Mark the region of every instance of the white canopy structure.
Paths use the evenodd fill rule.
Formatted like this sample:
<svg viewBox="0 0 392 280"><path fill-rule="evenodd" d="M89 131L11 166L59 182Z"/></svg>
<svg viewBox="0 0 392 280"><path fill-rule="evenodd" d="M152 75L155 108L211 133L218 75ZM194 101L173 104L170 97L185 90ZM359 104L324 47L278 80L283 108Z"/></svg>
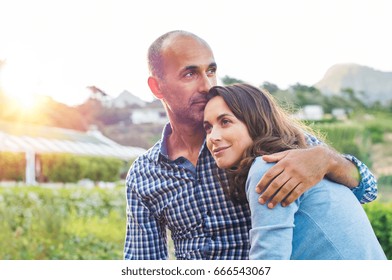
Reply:
<svg viewBox="0 0 392 280"><path fill-rule="evenodd" d="M0 122L0 151L17 152L21 152L26 154L26 184L35 184L35 155L49 153L67 153L77 155L92 156L113 157L121 159L126 161L135 158L145 152L145 149L137 147L123 146L104 136L102 133L95 129L84 132L74 130L59 128Z"/></svg>

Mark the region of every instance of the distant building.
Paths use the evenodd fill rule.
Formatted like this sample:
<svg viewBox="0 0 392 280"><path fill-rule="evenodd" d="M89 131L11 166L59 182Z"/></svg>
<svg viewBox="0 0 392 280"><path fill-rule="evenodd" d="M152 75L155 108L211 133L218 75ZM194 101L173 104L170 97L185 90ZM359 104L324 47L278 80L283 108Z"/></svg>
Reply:
<svg viewBox="0 0 392 280"><path fill-rule="evenodd" d="M168 120L165 109L163 107L159 108L158 108L144 107L146 108L137 109L133 109L131 117L132 123L137 124L144 124L151 123L160 124L164 124L168 122Z"/></svg>
<svg viewBox="0 0 392 280"><path fill-rule="evenodd" d="M109 107L111 102L111 99L109 95L99 88L95 86L88 86L87 89L90 90L90 98L93 99L100 101L103 106L105 107Z"/></svg>
<svg viewBox="0 0 392 280"><path fill-rule="evenodd" d="M347 118L346 110L342 108L333 108L331 112L332 116L338 120L346 120Z"/></svg>
<svg viewBox="0 0 392 280"><path fill-rule="evenodd" d="M135 106L144 107L146 104L146 102L126 90L120 93L118 97L114 98L110 96L105 92L99 88L95 86L88 86L87 88L90 92L90 98L93 99L100 101L101 105L105 107L112 108L110 107L120 108L124 108L128 106Z"/></svg>
<svg viewBox="0 0 392 280"><path fill-rule="evenodd" d="M301 120L322 120L324 115L324 112L322 106L318 105L306 105L293 116Z"/></svg>
<svg viewBox="0 0 392 280"><path fill-rule="evenodd" d="M111 102L111 107L119 108L123 108L129 106L136 105L142 107L146 106L146 102L137 97L129 92L125 90L118 96L119 97L113 99Z"/></svg>

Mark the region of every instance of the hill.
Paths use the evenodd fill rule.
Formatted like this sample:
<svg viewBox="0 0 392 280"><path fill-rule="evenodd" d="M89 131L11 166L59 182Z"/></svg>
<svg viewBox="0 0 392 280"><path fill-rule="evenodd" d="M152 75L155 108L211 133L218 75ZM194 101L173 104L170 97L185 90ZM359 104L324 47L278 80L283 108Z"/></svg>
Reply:
<svg viewBox="0 0 392 280"><path fill-rule="evenodd" d="M392 72L385 72L377 70L367 66L363 66L355 64L336 64L331 67L320 81L313 86L325 94L340 94L341 90L347 88L353 89L355 93L359 94L363 93L364 101L372 103L378 101L382 103L392 101Z"/></svg>

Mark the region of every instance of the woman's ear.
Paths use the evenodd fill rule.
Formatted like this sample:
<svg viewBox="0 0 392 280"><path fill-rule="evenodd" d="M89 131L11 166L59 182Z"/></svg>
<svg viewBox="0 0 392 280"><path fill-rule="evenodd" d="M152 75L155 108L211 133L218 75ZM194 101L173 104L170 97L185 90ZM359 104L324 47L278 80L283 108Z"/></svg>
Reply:
<svg viewBox="0 0 392 280"><path fill-rule="evenodd" d="M150 88L150 89L156 98L161 99L163 99L163 95L160 88L159 82L156 77L150 76L148 79L148 84Z"/></svg>

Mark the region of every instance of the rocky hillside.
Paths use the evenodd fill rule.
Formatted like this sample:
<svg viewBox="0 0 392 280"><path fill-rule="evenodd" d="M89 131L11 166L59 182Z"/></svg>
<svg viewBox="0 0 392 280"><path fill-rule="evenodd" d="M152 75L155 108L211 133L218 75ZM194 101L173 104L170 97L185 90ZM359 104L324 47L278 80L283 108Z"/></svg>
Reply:
<svg viewBox="0 0 392 280"><path fill-rule="evenodd" d="M327 71L323 79L314 85L317 88L322 92L326 94L339 94L343 88L351 88L358 94L364 93L364 101L372 103L378 101L382 103L388 102L392 100L392 72L384 72L365 66L354 64L336 64Z"/></svg>

